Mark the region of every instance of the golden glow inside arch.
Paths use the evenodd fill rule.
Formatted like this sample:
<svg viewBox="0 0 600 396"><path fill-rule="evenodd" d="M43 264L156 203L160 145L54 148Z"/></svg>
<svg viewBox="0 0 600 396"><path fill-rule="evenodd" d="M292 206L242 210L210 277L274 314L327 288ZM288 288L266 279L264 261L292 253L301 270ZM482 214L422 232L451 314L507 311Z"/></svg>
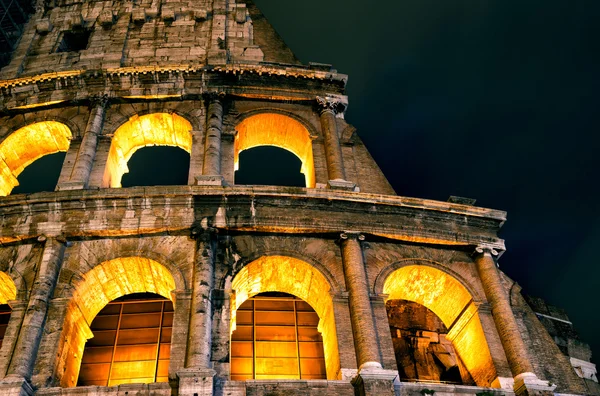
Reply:
<svg viewBox="0 0 600 396"><path fill-rule="evenodd" d="M129 171L127 164L131 157L138 149L149 146L171 146L178 147L190 153L192 145L192 126L189 121L175 114L165 113L154 113L140 116L135 115L117 129L113 136L103 181L104 187L121 188L122 175Z"/></svg>
<svg viewBox="0 0 600 396"><path fill-rule="evenodd" d="M0 272L0 305L7 304L8 301L16 299L16 287L12 279L4 272Z"/></svg>
<svg viewBox="0 0 600 396"><path fill-rule="evenodd" d="M235 331L235 313L242 303L251 297L264 292L282 292L294 295L311 305L320 318L318 330L322 333L327 379L340 379L340 366L338 344L334 315L332 298L330 294L330 285L324 276L312 266L301 260L285 256L263 256L244 267L233 279L232 288L235 293L235 298L232 302L232 313L231 332Z"/></svg>
<svg viewBox="0 0 600 396"><path fill-rule="evenodd" d="M61 123L53 121L45 121L36 123L23 127L9 135L0 145L0 196L5 196L9 195L13 188L19 185L17 178L26 167L38 159L46 155L60 152L64 152L68 150L72 136L70 129L65 125Z"/></svg>
<svg viewBox="0 0 600 396"><path fill-rule="evenodd" d="M480 320L477 308L473 302L471 294L460 282L450 275L436 268L420 265L409 265L396 270L389 275L385 281L383 289L383 293L388 295L388 299L400 299L412 301L422 305L434 312L444 323L448 330L447 338L453 342L455 349L478 386L498 386L496 381L497 374Z"/></svg>
<svg viewBox="0 0 600 396"><path fill-rule="evenodd" d="M66 387L76 386L82 356L86 341L93 336L89 326L95 317L110 301L128 294L137 293L154 293L172 300L171 292L176 289L175 281L169 270L161 264L153 260L140 257L119 258L104 262L95 267L83 276L83 280L78 283L68 307L59 349L60 355L57 372L62 373L61 386Z"/></svg>
<svg viewBox="0 0 600 396"><path fill-rule="evenodd" d="M312 142L309 132L306 127L296 120L287 116L275 113L262 113L244 119L236 128L237 132L234 145L234 169L239 170L239 153L244 150L260 146L273 146L288 150L297 156L302 161L301 171L305 176L307 187L311 188L315 187L315 175Z"/></svg>

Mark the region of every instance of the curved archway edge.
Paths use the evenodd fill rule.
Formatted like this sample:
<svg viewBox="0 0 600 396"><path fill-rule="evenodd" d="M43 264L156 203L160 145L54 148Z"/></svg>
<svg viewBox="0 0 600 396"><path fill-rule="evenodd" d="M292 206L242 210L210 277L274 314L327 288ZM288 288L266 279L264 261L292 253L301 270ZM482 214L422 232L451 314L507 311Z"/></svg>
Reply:
<svg viewBox="0 0 600 396"><path fill-rule="evenodd" d="M23 127L12 133L0 143L0 196L4 196L9 195L13 188L19 185L17 178L25 168L38 159L46 155L60 152L64 152L68 150L72 136L71 130L65 124L54 121L41 121Z"/></svg>
<svg viewBox="0 0 600 396"><path fill-rule="evenodd" d="M114 132L103 179L103 187L121 188L122 175L128 172L127 163L133 154L141 148L149 146L169 146L178 147L191 154L192 147L192 125L188 120L174 113L152 113L141 116L134 115Z"/></svg>
<svg viewBox="0 0 600 396"><path fill-rule="evenodd" d="M472 295L463 284L450 274L432 266L411 264L403 266L394 270L386 276L383 282L383 293L387 295L387 299L398 299L412 301L424 306L434 312L444 323L448 329L447 338L452 341L457 353L477 385L482 386L492 386L497 377L496 371L479 315L478 309L473 300Z"/></svg>
<svg viewBox="0 0 600 396"><path fill-rule="evenodd" d="M76 385L85 344L93 335L89 327L94 318L106 304L115 299L128 294L150 292L172 300L171 292L176 288L175 281L169 270L161 264L151 259L140 257L123 257L103 262L87 272L75 287L73 297L67 307L65 321L63 327L59 349L59 359L56 372L60 374L60 384L64 387L71 387Z"/></svg>
<svg viewBox="0 0 600 396"><path fill-rule="evenodd" d="M318 328L323 337L323 344L325 356L325 362L328 379L338 379L340 375L340 365L337 335L333 307L333 301L330 294L331 287L325 277L311 265L301 260L285 256L263 256L250 263L237 273L232 282L232 288L234 292L234 298L232 298L232 316L231 331L235 331L235 313L241 304L249 298L264 292L284 292L302 299L313 307L320 319Z"/></svg>
<svg viewBox="0 0 600 396"><path fill-rule="evenodd" d="M289 115L278 112L258 112L242 119L242 120L236 127L237 132L234 143L234 169L238 171L239 165L239 153L245 150L261 146L272 146L284 149L289 151L296 155L302 162L301 172L305 177L307 187L312 188L315 186L315 176L314 161L311 136L309 131L304 124Z"/></svg>

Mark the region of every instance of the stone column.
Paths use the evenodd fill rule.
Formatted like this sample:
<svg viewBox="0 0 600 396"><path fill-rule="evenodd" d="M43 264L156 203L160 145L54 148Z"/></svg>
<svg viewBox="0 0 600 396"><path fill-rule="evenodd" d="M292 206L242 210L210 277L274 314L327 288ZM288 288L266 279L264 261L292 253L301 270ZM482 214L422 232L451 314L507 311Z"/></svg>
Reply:
<svg viewBox="0 0 600 396"><path fill-rule="evenodd" d="M498 251L485 247L477 247L475 253L475 262L488 301L491 307L493 318L512 373L515 381L514 390L517 395L551 395L555 385L550 387L547 381L539 380L533 372L534 368L527 355L527 348L521 337L517 322L511 307L509 297L502 284L501 277L493 256L498 256Z"/></svg>
<svg viewBox="0 0 600 396"><path fill-rule="evenodd" d="M9 364L11 360L26 310L27 306L27 302L16 300L12 300L7 303L11 308L11 315L5 332L0 355L0 378L2 378L6 375Z"/></svg>
<svg viewBox="0 0 600 396"><path fill-rule="evenodd" d="M346 189L353 190L355 185L346 181L346 177L341 146L337 128L336 115L340 108L343 108L343 104L338 100L326 97L317 97L317 102L319 106L320 114L321 127L324 139L324 145L327 165L329 184L329 188Z"/></svg>
<svg viewBox="0 0 600 396"><path fill-rule="evenodd" d="M68 181L62 183L57 186L57 190L68 190L83 189L88 187L93 163L96 155L98 136L102 132L105 116L105 112L108 102L108 96L103 95L95 97L90 100L90 113L84 134Z"/></svg>
<svg viewBox="0 0 600 396"><path fill-rule="evenodd" d="M62 264L65 247L64 242L51 237L47 238L42 236L38 240L44 243L44 247L36 278L32 290L27 309L8 372L10 377L30 380L32 374L34 362L36 358L47 314L49 302L52 296Z"/></svg>
<svg viewBox="0 0 600 396"><path fill-rule="evenodd" d="M397 371L383 370L381 362L376 327L373 316L363 254L360 242L365 237L359 234L343 233L341 237L341 246L342 260L346 286L348 293L351 320L358 367L358 374L352 381L359 394L364 395L395 395L393 381L398 375Z"/></svg>
<svg viewBox="0 0 600 396"><path fill-rule="evenodd" d="M223 123L223 105L221 99L224 95L219 95L215 93L207 95L206 130L204 150L203 171L202 177L196 177L196 184L203 185L223 185L223 178L221 174L221 138Z"/></svg>
<svg viewBox="0 0 600 396"><path fill-rule="evenodd" d="M177 372L179 385L178 394L184 396L213 396L213 380L216 373L212 369L210 359L211 355L212 309L211 292L214 286L214 265L216 242L216 230L208 229L202 231L198 234L193 277L193 289L191 299L191 311L188 355L186 368Z"/></svg>
<svg viewBox="0 0 600 396"><path fill-rule="evenodd" d="M198 235L194 267L193 282L193 288L191 310L190 332L191 338L188 353L187 368L193 368L206 369L211 368L210 360L211 354L212 305L211 298L211 292L214 287L214 274L216 242L216 230L212 229L207 229Z"/></svg>

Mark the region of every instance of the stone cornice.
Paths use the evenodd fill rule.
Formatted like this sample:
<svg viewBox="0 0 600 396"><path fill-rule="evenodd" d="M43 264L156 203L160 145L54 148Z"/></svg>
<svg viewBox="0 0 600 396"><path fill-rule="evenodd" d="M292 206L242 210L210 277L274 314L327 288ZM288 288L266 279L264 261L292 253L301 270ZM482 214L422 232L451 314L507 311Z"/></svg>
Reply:
<svg viewBox="0 0 600 396"><path fill-rule="evenodd" d="M69 237L107 237L145 233L175 232L190 229L196 220L207 219L209 226L225 230L248 232L318 233L360 232L390 239L418 243L457 246L477 246L482 244L504 251L504 241L496 236L505 218L505 212L444 202L403 197L313 189L226 187L175 186L119 189L66 191L11 196L0 198L0 214L3 220L0 232L0 242L7 243L33 238L42 231L52 230ZM328 222L321 221L324 216Z"/></svg>
<svg viewBox="0 0 600 396"><path fill-rule="evenodd" d="M303 67L292 65L235 64L219 66L168 65L162 66L140 66L111 68L99 70L71 70L47 73L4 80L0 80L0 88L16 87L61 79L71 79L84 76L115 76L164 74L168 73L183 74L210 72L240 75L245 73L261 75L278 76L307 79L336 81L345 86L348 79L348 75L330 71L313 70L308 67Z"/></svg>

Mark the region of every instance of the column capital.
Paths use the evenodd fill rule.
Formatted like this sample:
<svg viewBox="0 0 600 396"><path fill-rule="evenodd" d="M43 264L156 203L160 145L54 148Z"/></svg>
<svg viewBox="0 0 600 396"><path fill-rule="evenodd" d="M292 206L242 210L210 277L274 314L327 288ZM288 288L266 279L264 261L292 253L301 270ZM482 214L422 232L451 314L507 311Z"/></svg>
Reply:
<svg viewBox="0 0 600 396"><path fill-rule="evenodd" d="M341 241L348 240L354 240L363 241L367 238L361 233L357 232L349 232L345 231L345 232L340 233L340 239Z"/></svg>
<svg viewBox="0 0 600 396"><path fill-rule="evenodd" d="M222 91L211 91L207 92L204 92L202 95L204 100L208 103L215 102L215 101L222 102L222 100L226 97L226 93Z"/></svg>
<svg viewBox="0 0 600 396"><path fill-rule="evenodd" d="M90 107L97 107L106 108L108 104L110 99L108 95L109 94L99 94L97 95L93 95L89 97L89 101Z"/></svg>
<svg viewBox="0 0 600 396"><path fill-rule="evenodd" d="M482 255L489 254L494 257L499 257L500 253L497 250L490 246L484 245L479 245L477 246L476 246L473 252L473 256L477 256Z"/></svg>
<svg viewBox="0 0 600 396"><path fill-rule="evenodd" d="M317 96L316 99L320 114L326 113L327 112L335 114L342 113L346 110L347 106L347 102L338 97L328 96L320 97L322 96Z"/></svg>

